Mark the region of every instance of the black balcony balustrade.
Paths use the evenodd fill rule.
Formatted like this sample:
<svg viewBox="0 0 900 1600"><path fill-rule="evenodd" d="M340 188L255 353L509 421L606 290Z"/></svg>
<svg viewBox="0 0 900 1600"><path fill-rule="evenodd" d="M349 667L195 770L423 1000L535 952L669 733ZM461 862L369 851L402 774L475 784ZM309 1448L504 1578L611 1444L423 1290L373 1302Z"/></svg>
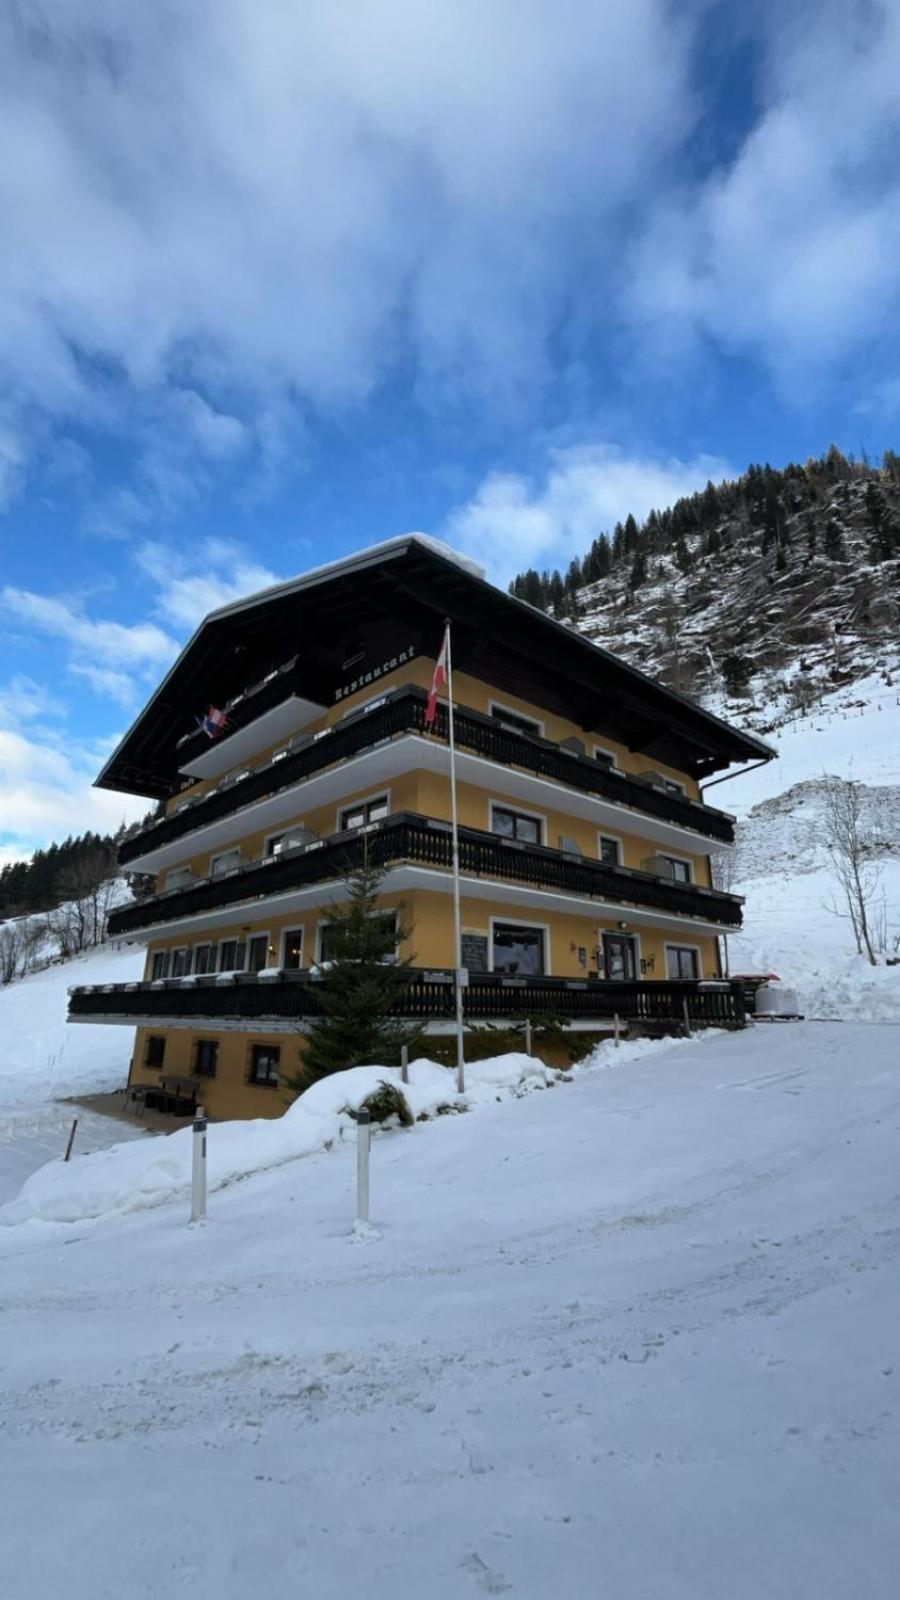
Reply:
<svg viewBox="0 0 900 1600"><path fill-rule="evenodd" d="M404 734L425 734L426 693L414 686L391 692L369 710L356 712L338 724L235 780L225 777L217 788L183 804L183 808L145 826L122 843L118 853L122 867L149 851L193 834L197 829L235 813L246 806L303 782L308 778ZM495 719L464 707L455 707L454 728L458 749L595 796L674 825L693 830L704 838L727 843L734 841L734 822L730 815L609 768L540 737L509 729ZM428 736L447 741L447 708L439 706L435 731Z"/></svg>
<svg viewBox="0 0 900 1600"><path fill-rule="evenodd" d="M742 984L653 981L614 982L543 977L509 978L496 973L471 973L463 995L465 1016L474 1021L507 1021L531 1015L553 1015L570 1022L611 1022L616 1015L627 1021L683 1026L685 1000L693 1027L741 1027L746 1017ZM75 988L70 995L69 1020L180 1021L202 1025L279 1022L299 1024L318 1013L318 984L309 973L283 971L266 976L240 975L225 982L213 977ZM426 1021L450 1021L454 1015L453 973L446 969L413 969L397 1009L397 1016Z"/></svg>
<svg viewBox="0 0 900 1600"><path fill-rule="evenodd" d="M384 821L273 857L143 900L114 912L109 919L109 934L119 938L137 930L228 907L241 906L248 917L270 896L345 877L366 858L380 870L405 862L449 871L452 865L450 824L411 813L397 813ZM741 898L712 889L674 882L653 875L540 846L527 845L480 830L462 827L459 831L461 873L610 902L626 909L629 905L709 922L728 928L741 925Z"/></svg>

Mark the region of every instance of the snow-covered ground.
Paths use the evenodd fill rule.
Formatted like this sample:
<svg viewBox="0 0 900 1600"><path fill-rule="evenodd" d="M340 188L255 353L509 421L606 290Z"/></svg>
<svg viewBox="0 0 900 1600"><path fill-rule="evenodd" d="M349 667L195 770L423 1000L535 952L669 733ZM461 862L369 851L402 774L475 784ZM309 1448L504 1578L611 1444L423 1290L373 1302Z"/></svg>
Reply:
<svg viewBox="0 0 900 1600"><path fill-rule="evenodd" d="M0 1230L4 1306L0 1390L0 1592L24 1600L65 1592L72 1600L314 1594L321 1600L565 1595L566 1600L807 1600L894 1600L900 1550L896 1497L900 1233L896 1227L900 1067L893 1028L804 1024L705 1037L616 1063L547 1090L377 1136L373 1148L373 1217L381 1237L354 1239L352 1141L214 1192L207 1226L189 1229L185 1199L100 1223L29 1223Z"/></svg>

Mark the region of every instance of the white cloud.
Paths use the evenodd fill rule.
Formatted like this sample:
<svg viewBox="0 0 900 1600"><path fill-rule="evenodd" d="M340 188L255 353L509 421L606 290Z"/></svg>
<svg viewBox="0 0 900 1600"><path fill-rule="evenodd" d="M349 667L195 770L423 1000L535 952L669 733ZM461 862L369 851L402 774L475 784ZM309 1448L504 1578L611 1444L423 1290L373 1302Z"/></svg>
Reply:
<svg viewBox="0 0 900 1600"><path fill-rule="evenodd" d="M631 513L641 521L651 509L662 509L680 497L704 487L708 479L718 481L735 473L722 459L701 455L689 461L630 456L610 443L590 443L552 451L547 471L538 482L515 473L489 474L468 504L454 509L441 532L454 547L478 557L495 583L506 584L515 573L529 567L565 567L574 555L583 555L594 538Z"/></svg>
<svg viewBox="0 0 900 1600"><path fill-rule="evenodd" d="M66 709L62 702L42 685L26 675L16 674L0 690L0 725L12 728L18 728L35 721L54 721L66 715Z"/></svg>
<svg viewBox="0 0 900 1600"><path fill-rule="evenodd" d="M669 352L685 336L711 337L724 349L748 349L762 356L785 388L799 395L858 350L879 365L870 343L893 332L900 305L900 281L895 267L900 249L900 177L895 156L900 130L900 8L895 4L826 0L815 9L787 6L769 11L768 66L762 114L731 162L696 190L667 195L663 203L649 206L649 228L634 260L629 310L647 324L648 343Z"/></svg>
<svg viewBox="0 0 900 1600"><path fill-rule="evenodd" d="M44 738L31 738L13 729L0 729L0 812L3 834L0 856L19 860L50 840L85 830L114 831L123 820L136 820L147 812L149 802L92 788L99 763L95 747L74 742L61 745Z"/></svg>
<svg viewBox="0 0 900 1600"><path fill-rule="evenodd" d="M203 540L188 554L183 555L158 542L146 541L137 550L136 559L141 570L156 590L155 608L162 617L184 631L192 631L211 610L282 581L278 576L252 558L234 541L208 538Z"/></svg>
<svg viewBox="0 0 900 1600"><path fill-rule="evenodd" d="M175 640L154 623L144 622L130 626L109 619L97 620L89 618L80 607L64 600L7 585L0 593L0 605L14 616L39 630L69 642L89 664L134 668L153 667L167 664L177 648Z"/></svg>
<svg viewBox="0 0 900 1600"><path fill-rule="evenodd" d="M59 418L90 417L117 427L122 382L154 412L154 395L176 396L200 456L218 461L244 449L246 426L230 407L237 392L252 413L289 394L327 408L364 398L398 355L401 327L414 348L419 386L444 395L473 387L493 398L527 391L544 372L546 344L566 310L574 249L582 279L621 257L613 217L684 135L689 119L689 29L666 0L632 0L624 8L570 0L562 15L539 0L383 0L378 6L220 0L124 7L115 0L77 0L31 18L9 7L0 26L0 196L6 244L0 264L0 373L8 393Z"/></svg>

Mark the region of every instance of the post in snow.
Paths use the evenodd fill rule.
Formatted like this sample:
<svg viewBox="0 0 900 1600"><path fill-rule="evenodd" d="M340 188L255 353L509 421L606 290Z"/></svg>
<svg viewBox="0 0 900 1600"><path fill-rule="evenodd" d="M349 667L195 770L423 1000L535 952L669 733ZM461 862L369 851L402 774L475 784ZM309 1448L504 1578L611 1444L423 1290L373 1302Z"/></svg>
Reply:
<svg viewBox="0 0 900 1600"><path fill-rule="evenodd" d="M533 1053L532 1026L531 1018L526 1016L525 1023L525 1052L530 1057Z"/></svg>
<svg viewBox="0 0 900 1600"><path fill-rule="evenodd" d="M689 1001L686 995L683 1000L683 1012L685 1033L688 1038L692 1037L692 1030L690 1016Z"/></svg>
<svg viewBox="0 0 900 1600"><path fill-rule="evenodd" d="M402 1044L400 1053L401 1061L401 1079L404 1084L408 1084L409 1080L409 1049L407 1044Z"/></svg>
<svg viewBox="0 0 900 1600"><path fill-rule="evenodd" d="M620 1043L620 1022L619 1013L614 1013L614 1044L617 1049Z"/></svg>
<svg viewBox="0 0 900 1600"><path fill-rule="evenodd" d="M357 1224L368 1224L370 1219L370 1112L362 1108L357 1114Z"/></svg>
<svg viewBox="0 0 900 1600"><path fill-rule="evenodd" d="M191 1224L205 1220L207 1203L207 1122L203 1106L197 1105L193 1123L192 1166L191 1205Z"/></svg>

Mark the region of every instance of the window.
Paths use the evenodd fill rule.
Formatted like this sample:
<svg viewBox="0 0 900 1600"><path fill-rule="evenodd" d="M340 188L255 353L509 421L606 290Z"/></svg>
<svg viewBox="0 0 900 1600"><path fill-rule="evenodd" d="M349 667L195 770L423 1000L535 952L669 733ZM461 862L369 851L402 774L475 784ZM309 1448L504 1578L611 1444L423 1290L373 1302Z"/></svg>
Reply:
<svg viewBox="0 0 900 1600"><path fill-rule="evenodd" d="M692 882L691 864L688 860L674 857L665 854L661 854L659 859L668 864L673 880L677 882L688 884Z"/></svg>
<svg viewBox="0 0 900 1600"><path fill-rule="evenodd" d="M672 980L678 980L697 981L700 975L698 951L692 947L686 947L666 946L667 977Z"/></svg>
<svg viewBox="0 0 900 1600"><path fill-rule="evenodd" d="M381 820L387 816L389 811L389 800L386 793L344 808L339 814L338 823L339 831L356 829Z"/></svg>
<svg viewBox="0 0 900 1600"><path fill-rule="evenodd" d="M596 746L593 751L593 758L596 763L609 770L617 770L617 760L614 753L602 747Z"/></svg>
<svg viewBox="0 0 900 1600"><path fill-rule="evenodd" d="M196 946L194 950L194 974L199 975L205 975L215 971L215 947L209 943L205 943Z"/></svg>
<svg viewBox="0 0 900 1600"><path fill-rule="evenodd" d="M194 1073L198 1076L212 1078L216 1076L217 1060L219 1044L217 1040L201 1039L196 1041L194 1051Z"/></svg>
<svg viewBox="0 0 900 1600"><path fill-rule="evenodd" d="M241 852L239 847L212 857L210 865L210 876L214 878L221 876L238 867L241 862Z"/></svg>
<svg viewBox="0 0 900 1600"><path fill-rule="evenodd" d="M165 887L166 891L173 890L184 886L193 881L193 871L189 865L171 870L166 874Z"/></svg>
<svg viewBox="0 0 900 1600"><path fill-rule="evenodd" d="M244 970L246 959L246 944L242 941L231 939L222 942L219 947L219 959L218 968L219 972L240 971Z"/></svg>
<svg viewBox="0 0 900 1600"><path fill-rule="evenodd" d="M250 973L257 973L266 967L267 962L269 941L267 934L253 936L248 942L247 969Z"/></svg>
<svg viewBox="0 0 900 1600"><path fill-rule="evenodd" d="M602 938L605 974L606 979L610 981L631 981L635 979L637 967L635 941L630 935L604 933Z"/></svg>
<svg viewBox="0 0 900 1600"><path fill-rule="evenodd" d="M678 781L663 777L661 780L661 787L667 792L672 794L684 796L686 792L685 785Z"/></svg>
<svg viewBox="0 0 900 1600"><path fill-rule="evenodd" d="M299 928L286 931L283 940L283 953L282 966L287 969L298 970L302 967L303 949L303 929Z"/></svg>
<svg viewBox="0 0 900 1600"><path fill-rule="evenodd" d="M491 703L490 713L492 717L506 727L514 731L540 737L543 735L543 725L536 720L516 712L508 710L495 703Z"/></svg>
<svg viewBox="0 0 900 1600"><path fill-rule="evenodd" d="M513 839L530 844L542 844L542 820L533 816L495 805L491 810L491 828L493 833L501 837Z"/></svg>
<svg viewBox="0 0 900 1600"><path fill-rule="evenodd" d="M172 958L171 977L176 978L189 974L191 962L191 951L185 947L173 951Z"/></svg>
<svg viewBox="0 0 900 1600"><path fill-rule="evenodd" d="M144 1062L145 1066L152 1068L162 1068L164 1060L166 1040L164 1036L148 1036L146 1043L146 1049Z"/></svg>
<svg viewBox="0 0 900 1600"><path fill-rule="evenodd" d="M155 981L164 979L168 976L169 951L161 950L163 951L155 951L152 956L151 975L151 981Z"/></svg>
<svg viewBox="0 0 900 1600"><path fill-rule="evenodd" d="M262 1086L276 1087L278 1083L280 1052L279 1046L263 1045L252 1045L250 1055L250 1082Z"/></svg>
<svg viewBox="0 0 900 1600"><path fill-rule="evenodd" d="M285 836L284 832L271 836L266 840L264 850L264 856L268 858L273 856L279 853L278 848Z"/></svg>
<svg viewBox="0 0 900 1600"><path fill-rule="evenodd" d="M616 837L599 835L599 856L602 863L613 866L621 866L621 841Z"/></svg>
<svg viewBox="0 0 900 1600"><path fill-rule="evenodd" d="M494 922L492 930L493 971L512 975L542 975L545 970L545 935L543 929Z"/></svg>

